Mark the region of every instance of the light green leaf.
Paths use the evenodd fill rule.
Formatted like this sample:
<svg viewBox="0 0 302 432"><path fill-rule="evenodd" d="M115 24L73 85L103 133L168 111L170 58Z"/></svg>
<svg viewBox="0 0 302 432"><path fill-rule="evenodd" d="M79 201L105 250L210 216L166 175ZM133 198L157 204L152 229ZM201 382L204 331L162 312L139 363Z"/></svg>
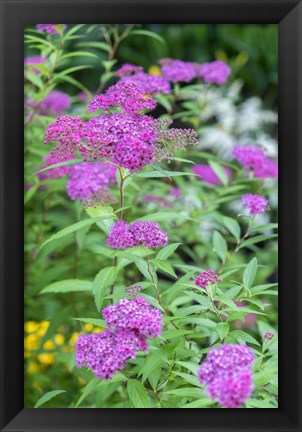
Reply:
<svg viewBox="0 0 302 432"><path fill-rule="evenodd" d="M106 289L113 284L117 276L117 268L113 266L108 267L104 268L95 276L93 283L93 288L95 303L98 311L99 313L102 306L103 300L106 294Z"/></svg>
<svg viewBox="0 0 302 432"><path fill-rule="evenodd" d="M222 219L224 224L226 227L236 239L238 241L239 241L241 233L240 227L237 221L236 220L229 217L224 216Z"/></svg>
<svg viewBox="0 0 302 432"><path fill-rule="evenodd" d="M160 36L156 33L147 30L141 29L135 29L134 31L133 29L129 35L140 35L149 37L154 39L163 44L165 44L165 40Z"/></svg>
<svg viewBox="0 0 302 432"><path fill-rule="evenodd" d="M89 318L72 318L75 320L80 321L82 322L91 324L97 327L104 328L106 328L106 323L105 321L101 319Z"/></svg>
<svg viewBox="0 0 302 432"><path fill-rule="evenodd" d="M158 259L164 261L168 259L175 251L181 244L182 243L172 243L174 244L170 244L159 251L157 255L156 254L156 259Z"/></svg>
<svg viewBox="0 0 302 432"><path fill-rule="evenodd" d="M248 288L250 288L253 284L257 271L257 259L255 256L249 263L246 268L243 275L243 285Z"/></svg>
<svg viewBox="0 0 302 432"><path fill-rule="evenodd" d="M173 339L179 337L183 337L184 335L191 334L194 332L190 330L174 329L176 330L167 330L162 333L162 334L163 339Z"/></svg>
<svg viewBox="0 0 302 432"><path fill-rule="evenodd" d="M204 392L201 388L187 387L181 387L181 388L170 390L162 393L165 394L169 394L177 396L193 398L201 398L204 396Z"/></svg>
<svg viewBox="0 0 302 432"><path fill-rule="evenodd" d="M242 248L268 240L272 239L279 236L276 234L269 234L267 235L263 235L255 236L246 240L242 243L241 244L238 250L242 249Z"/></svg>
<svg viewBox="0 0 302 432"><path fill-rule="evenodd" d="M214 404L216 402L210 399L211 398L204 397L204 398L188 403L182 406L181 408L202 408L210 406Z"/></svg>
<svg viewBox="0 0 302 432"><path fill-rule="evenodd" d="M215 173L221 181L224 186L226 186L228 183L228 176L225 171L223 167L218 163L214 161L210 160L209 163L211 167Z"/></svg>
<svg viewBox="0 0 302 432"><path fill-rule="evenodd" d="M160 369L163 363L163 359L157 355L151 353L147 358L147 359L142 369L142 381L144 382L150 375L155 369Z"/></svg>
<svg viewBox="0 0 302 432"><path fill-rule="evenodd" d="M46 245L65 236L77 231L83 228L98 222L99 221L106 219L108 219L108 216L101 216L103 217L99 217L87 219L84 220L71 225L61 230L55 234L50 237L41 245L40 250Z"/></svg>
<svg viewBox="0 0 302 432"><path fill-rule="evenodd" d="M215 231L213 235L213 243L214 249L218 255L221 260L224 261L226 257L227 251L227 244L225 240L222 236L218 231Z"/></svg>
<svg viewBox="0 0 302 432"><path fill-rule="evenodd" d="M127 390L129 397L135 408L150 408L150 401L146 390L142 383L140 381L133 379L131 379L127 381Z"/></svg>
<svg viewBox="0 0 302 432"><path fill-rule="evenodd" d="M155 267L160 270L161 270L171 276L172 276L177 279L177 276L174 271L172 266L169 262L156 259L154 259L150 262L154 263Z"/></svg>
<svg viewBox="0 0 302 432"><path fill-rule="evenodd" d="M100 382L101 381L97 378L94 378L90 381L89 381L82 391L82 393L75 406L76 409L86 398L96 387Z"/></svg>
<svg viewBox="0 0 302 432"><path fill-rule="evenodd" d="M217 328L216 329L219 337L221 341L223 341L225 337L226 337L230 330L230 325L226 322L221 322L217 324Z"/></svg>
<svg viewBox="0 0 302 432"><path fill-rule="evenodd" d="M92 282L83 280L74 279L70 279L68 280L64 280L52 283L46 287L41 290L40 294L51 293L64 293L71 292L88 291L92 291Z"/></svg>
<svg viewBox="0 0 302 432"><path fill-rule="evenodd" d="M103 50L109 52L110 48L106 43L102 42L95 42L91 41L93 42L80 42L76 44L76 47L83 48L87 47L90 48L94 48Z"/></svg>
<svg viewBox="0 0 302 432"><path fill-rule="evenodd" d="M53 398L62 393L67 392L64 390L54 390L45 394L36 402L35 407L36 408L37 408L44 404Z"/></svg>
<svg viewBox="0 0 302 432"><path fill-rule="evenodd" d="M133 177L152 178L169 177L186 176L190 176L194 175L193 173L185 172L169 171L165 170L165 174L161 172L157 171L140 172L133 175Z"/></svg>
<svg viewBox="0 0 302 432"><path fill-rule="evenodd" d="M252 233L264 231L273 229L277 229L278 227L278 223L267 223L269 224L259 225L253 228L250 232Z"/></svg>

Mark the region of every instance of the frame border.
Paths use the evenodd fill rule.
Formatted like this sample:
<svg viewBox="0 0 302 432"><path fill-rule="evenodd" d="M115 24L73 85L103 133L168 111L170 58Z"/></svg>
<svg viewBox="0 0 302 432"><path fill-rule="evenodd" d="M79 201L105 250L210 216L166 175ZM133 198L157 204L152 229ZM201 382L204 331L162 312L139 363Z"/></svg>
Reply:
<svg viewBox="0 0 302 432"><path fill-rule="evenodd" d="M301 0L192 0L184 1L154 0L106 0L51 0L0 0L1 10L1 147L1 267L0 271L1 283L1 394L1 431L24 431L163 431L277 431L296 432L301 431L301 358L301 257L302 186L301 163L301 100L302 61L301 44L302 8ZM257 409L257 415L249 410L221 410L219 416L209 409L192 409L180 413L168 410L160 411L154 416L151 410L136 411L135 415L129 410L120 411L118 416L111 415L109 410L87 409L23 409L23 258L22 241L24 237L23 226L23 24L32 22L55 21L71 23L78 22L92 23L99 16L102 22L185 23L246 23L279 24L279 126L280 156L279 217L281 225L279 261L281 270L279 278L281 290L279 302L280 342L280 381L281 395L278 409Z"/></svg>

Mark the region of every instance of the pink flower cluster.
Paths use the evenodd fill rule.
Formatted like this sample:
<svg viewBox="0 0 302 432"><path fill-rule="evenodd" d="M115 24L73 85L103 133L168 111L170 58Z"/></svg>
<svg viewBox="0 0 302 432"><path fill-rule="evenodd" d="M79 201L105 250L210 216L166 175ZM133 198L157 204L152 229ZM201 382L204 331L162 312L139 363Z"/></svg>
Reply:
<svg viewBox="0 0 302 432"><path fill-rule="evenodd" d="M161 313L158 309L154 308L142 297L137 297L133 299L122 298L118 303L110 305L103 309L102 315L109 329L119 332L133 332L145 338L154 338L160 336L162 329L162 317Z"/></svg>
<svg viewBox="0 0 302 432"><path fill-rule="evenodd" d="M266 332L263 337L267 340L271 340L274 336L274 333L270 332Z"/></svg>
<svg viewBox="0 0 302 432"><path fill-rule="evenodd" d="M206 164L202 165L196 165L192 168L192 172L198 176L206 183L213 185L217 185L221 184L221 181L215 172L210 165L204 165ZM231 169L227 167L222 167L229 178L231 177L232 173Z"/></svg>
<svg viewBox="0 0 302 432"><path fill-rule="evenodd" d="M117 371L124 368L129 358L135 358L139 350L147 351L148 347L146 339L160 336L162 329L162 316L159 310L152 307L143 297L138 297L134 299L122 299L116 304L111 305L103 309L102 315L109 329L97 334L80 335L76 343L76 364L79 368L85 365L99 378L106 380L110 380Z"/></svg>
<svg viewBox="0 0 302 432"><path fill-rule="evenodd" d="M248 208L250 215L254 216L258 214L263 213L267 210L268 206L268 200L264 197L262 195L252 194L246 194L242 196L241 200L241 204L245 205Z"/></svg>
<svg viewBox="0 0 302 432"><path fill-rule="evenodd" d="M147 221L137 221L129 225L125 221L121 220L113 225L107 238L107 246L108 246L114 249L126 249L141 245L155 249L166 246L168 242L168 237L166 232L162 231L158 223Z"/></svg>
<svg viewBox="0 0 302 432"><path fill-rule="evenodd" d="M49 34L54 35L59 33L57 28L56 27L62 24L37 24L36 29L41 32L44 31ZM63 25L63 29L67 28L66 27L66 25Z"/></svg>
<svg viewBox="0 0 302 432"><path fill-rule="evenodd" d="M217 282L221 282L222 280L215 272L213 269L209 269L200 273L195 279L195 285L206 289L209 284L216 284Z"/></svg>
<svg viewBox="0 0 302 432"><path fill-rule="evenodd" d="M273 161L267 158L262 149L257 148L253 146L236 146L233 151L233 156L245 167L247 172L254 170L254 176L260 178L274 177L278 177L278 165Z"/></svg>
<svg viewBox="0 0 302 432"><path fill-rule="evenodd" d="M28 106L32 107L32 108L36 109L37 113L41 115L48 115L52 116L53 115L57 116L62 114L65 111L70 108L71 102L69 95L63 92L56 90L52 90L41 102L37 103L29 100Z"/></svg>
<svg viewBox="0 0 302 432"><path fill-rule="evenodd" d="M161 69L162 74L165 79L174 83L179 82L189 82L195 78L196 78L196 65L191 62L187 62L180 60L164 59L164 64Z"/></svg>
<svg viewBox="0 0 302 432"><path fill-rule="evenodd" d="M209 63L205 63L200 65L197 69L197 75L203 79L205 83L209 84L213 84L222 85L226 83L231 72L230 67L225 63L221 61L217 60Z"/></svg>
<svg viewBox="0 0 302 432"><path fill-rule="evenodd" d="M129 82L135 84L142 89L143 93L147 95L154 95L159 93L168 94L172 91L169 82L165 78L161 76L151 75L144 72L138 72L133 75L129 75L125 76L121 79L121 82Z"/></svg>
<svg viewBox="0 0 302 432"><path fill-rule="evenodd" d="M44 168L48 166L74 159L76 154L70 153L66 155L64 151L62 152L60 148L56 146L51 153L44 158L45 164L40 168ZM53 168L38 174L38 178L41 180L48 179L52 178L53 179L61 177L68 174L70 166L63 166L61 167Z"/></svg>
<svg viewBox="0 0 302 432"><path fill-rule="evenodd" d="M115 71L115 75L119 77L123 77L131 74L134 73L142 72L143 71L143 67L142 66L138 66L131 64L123 64L122 67Z"/></svg>
<svg viewBox="0 0 302 432"><path fill-rule="evenodd" d="M99 109L108 110L112 106L117 106L121 108L124 113L137 113L144 109L153 110L156 106L156 102L153 98L149 97L145 97L142 89L135 84L131 82L120 81L116 84L108 88L104 94L96 95L91 101L88 105L88 109L90 112L94 112Z"/></svg>
<svg viewBox="0 0 302 432"><path fill-rule="evenodd" d="M126 287L125 290L127 294L131 297L135 298L142 290L143 289L142 286L138 285L131 285L133 286Z"/></svg>
<svg viewBox="0 0 302 432"><path fill-rule="evenodd" d="M245 400L251 396L253 388L253 383L252 366L254 362L254 355L252 351L248 346L241 344L234 345L224 344L217 348L211 349L198 372L198 377L201 383L206 385L206 389L213 401L217 399L220 405L227 408L238 408L243 404Z"/></svg>
<svg viewBox="0 0 302 432"><path fill-rule="evenodd" d="M33 57L26 57L24 61L24 62L26 65L30 65L32 71L36 74L40 74L40 70L34 67L34 65L37 65L45 63L47 60L47 58L39 56L35 56Z"/></svg>
<svg viewBox="0 0 302 432"><path fill-rule="evenodd" d="M66 187L69 197L73 200L81 199L82 200L86 200L93 195L97 194L101 190L108 190L109 184L111 183L115 183L116 168L101 162L94 163L84 163L71 166L69 170L69 179Z"/></svg>

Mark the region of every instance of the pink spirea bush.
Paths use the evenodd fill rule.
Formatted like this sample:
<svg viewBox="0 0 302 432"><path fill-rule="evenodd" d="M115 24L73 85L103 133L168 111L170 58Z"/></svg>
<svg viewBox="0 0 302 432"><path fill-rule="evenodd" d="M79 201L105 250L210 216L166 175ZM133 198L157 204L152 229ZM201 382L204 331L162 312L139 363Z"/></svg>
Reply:
<svg viewBox="0 0 302 432"><path fill-rule="evenodd" d="M193 80L197 76L196 71L196 65L191 62L187 62L180 60L171 60L165 59L164 64L161 69L162 75L165 79L169 81L174 83L181 82L189 82Z"/></svg>
<svg viewBox="0 0 302 432"><path fill-rule="evenodd" d="M262 195L252 194L246 194L242 196L241 200L241 204L247 207L250 214L250 215L254 216L258 214L263 213L267 210L268 206L268 200L264 197Z"/></svg>
<svg viewBox="0 0 302 432"><path fill-rule="evenodd" d="M192 172L198 176L202 178L200 179L206 183L213 185L217 185L221 184L221 181L215 172L210 165L204 165L196 165L192 168ZM222 167L229 178L231 177L232 173L231 169L227 167Z"/></svg>
<svg viewBox="0 0 302 432"><path fill-rule="evenodd" d="M209 84L213 84L222 85L226 83L231 72L231 68L225 63L221 61L217 60L209 63L200 64L197 68L197 75L202 78L205 83Z"/></svg>
<svg viewBox="0 0 302 432"><path fill-rule="evenodd" d="M102 315L108 327L113 331L117 331L119 332L124 331L128 332L129 331L134 332L145 338L154 338L160 336L162 329L163 322L162 321L162 315L160 311L152 306L142 297L138 297L134 299L129 299L123 298L117 304L110 305L103 309Z"/></svg>
<svg viewBox="0 0 302 432"><path fill-rule="evenodd" d="M217 275L213 269L209 269L207 270L202 272L196 277L195 278L195 285L206 289L209 284L215 284L222 281L222 279Z"/></svg>
<svg viewBox="0 0 302 432"><path fill-rule="evenodd" d="M121 220L113 225L107 238L107 246L108 246L114 249L126 249L141 245L155 249L166 246L168 242L168 236L160 227L158 223L147 221L137 221L129 225L125 221Z"/></svg>
<svg viewBox="0 0 302 432"><path fill-rule="evenodd" d="M214 348L209 351L205 360L198 371L198 377L201 383L206 385L206 391L214 401L217 399L220 405L227 408L238 408L243 404L245 400L251 396L253 388L253 383L252 366L254 362L254 356L253 352L248 346L241 344L234 345L224 344L218 348Z"/></svg>
<svg viewBox="0 0 302 432"><path fill-rule="evenodd" d="M101 190L108 190L110 183L115 183L116 168L101 162L96 162L94 163L84 163L71 166L69 170L69 179L66 188L69 196L73 201L78 199L85 200Z"/></svg>
<svg viewBox="0 0 302 432"><path fill-rule="evenodd" d="M79 336L76 342L76 353L75 357L76 361L76 365L79 369L84 366L88 367L96 377L106 380L110 380L117 371L123 369L130 358L135 358L138 350L147 351L148 346L144 338L133 332L124 331L120 332L112 332L109 330L105 330L100 333L97 333Z"/></svg>

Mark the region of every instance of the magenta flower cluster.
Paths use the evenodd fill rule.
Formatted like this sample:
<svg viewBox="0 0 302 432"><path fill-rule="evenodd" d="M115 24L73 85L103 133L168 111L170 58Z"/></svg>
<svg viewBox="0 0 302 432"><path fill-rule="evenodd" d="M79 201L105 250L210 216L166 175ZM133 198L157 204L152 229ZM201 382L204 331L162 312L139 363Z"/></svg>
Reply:
<svg viewBox="0 0 302 432"><path fill-rule="evenodd" d="M253 388L253 383L252 366L254 362L254 356L253 352L248 346L241 344L234 345L224 344L217 348L211 349L198 372L198 377L201 383L206 385L206 390L213 400L217 399L220 405L227 408L238 408L243 404L245 400L251 396Z"/></svg>
<svg viewBox="0 0 302 432"><path fill-rule="evenodd" d="M56 148L56 152L52 152L44 158L45 163L44 164L41 168L43 168L59 163L74 159L75 155L71 153L67 155L63 152L63 155L61 151L60 153L60 148ZM42 180L50 178L54 179L57 178L64 176L69 173L69 166L60 166L62 167L53 168L38 174L38 179Z"/></svg>
<svg viewBox="0 0 302 432"><path fill-rule="evenodd" d="M123 64L122 67L115 71L115 75L119 77L123 77L131 74L134 73L142 72L144 67L131 64Z"/></svg>
<svg viewBox="0 0 302 432"><path fill-rule="evenodd" d="M135 84L142 89L143 93L147 95L154 95L159 93L168 94L172 91L169 82L164 77L155 75L151 75L144 72L138 72L133 75L129 75L125 76L120 80L123 82L129 82Z"/></svg>
<svg viewBox="0 0 302 432"><path fill-rule="evenodd" d="M116 183L116 168L102 162L96 162L94 163L84 163L71 166L68 173L69 175L69 179L66 187L69 197L73 200L85 200L96 194L100 191L108 190L110 183Z"/></svg>
<svg viewBox="0 0 302 432"><path fill-rule="evenodd" d="M254 173L254 176L260 178L274 177L278 177L278 165L273 161L267 158L262 149L257 148L253 146L236 146L233 151L233 155L245 168L248 173L251 169Z"/></svg>
<svg viewBox="0 0 302 432"><path fill-rule="evenodd" d="M192 168L192 172L198 176L206 183L213 185L217 185L221 184L221 181L211 166L209 165L203 164L205 165L196 165ZM224 170L227 176L230 178L232 173L231 169L227 167L223 167Z"/></svg>
<svg viewBox="0 0 302 432"><path fill-rule="evenodd" d="M156 102L153 98L149 97L145 97L142 89L135 84L130 82L121 81L116 84L108 88L104 94L96 95L91 101L88 105L88 109L90 112L94 112L99 109L104 110L108 110L112 106L116 107L120 107L124 113L137 113L144 109L153 110L156 106Z"/></svg>
<svg viewBox="0 0 302 432"><path fill-rule="evenodd" d="M85 365L99 378L106 380L110 380L117 371L124 368L129 358L135 358L139 350L147 351L148 347L146 339L160 336L163 324L161 312L157 309L152 307L143 297L138 297L134 299L122 299L117 303L104 308L102 313L103 317L109 329L97 334L80 335L76 343L76 364L79 368Z"/></svg>
<svg viewBox="0 0 302 432"><path fill-rule="evenodd" d="M208 269L208 270L201 272L195 279L195 285L206 289L209 284L215 284L222 281L222 279L217 275L213 269Z"/></svg>
<svg viewBox="0 0 302 432"><path fill-rule="evenodd" d="M36 29L41 32L44 31L49 34L54 35L59 33L58 29L56 27L62 24L37 24ZM63 25L63 29L67 28L66 27L66 25Z"/></svg>
<svg viewBox="0 0 302 432"><path fill-rule="evenodd" d="M222 85L226 83L231 72L230 67L225 63L221 61L217 60L209 63L205 63L200 65L197 69L197 76L203 79L204 82L208 84L213 84Z"/></svg>
<svg viewBox="0 0 302 432"><path fill-rule="evenodd" d="M141 245L155 249L166 246L168 242L168 238L167 233L160 229L160 227L158 223L147 221L137 221L129 225L125 221L121 220L113 225L107 238L107 246L108 246L114 249L126 249Z"/></svg>
<svg viewBox="0 0 302 432"><path fill-rule="evenodd" d="M161 69L162 74L165 79L169 81L174 83L181 82L189 82L197 77L196 70L196 65L191 62L186 62L181 60L163 59L162 63L164 63Z"/></svg>
<svg viewBox="0 0 302 432"><path fill-rule="evenodd" d="M107 114L102 114L83 123L80 117L61 116L57 118L55 122L49 125L46 131L45 142L59 142L66 152L78 152L86 162L90 157L95 160L106 159L133 172L140 170L146 165L165 158L170 159L174 149L182 149L185 145L197 143L197 133L192 129L168 129L171 121L159 119L155 120L147 115L140 114L135 111L142 108L146 101L152 99L143 97L142 90L133 84L121 83L110 87L105 95L96 96L90 104L90 110L98 109L101 98L108 101L101 106L108 108L107 103L115 103L124 109L123 113L118 112ZM133 98L126 92L129 88L134 90L137 97ZM137 108L138 100L142 101Z"/></svg>
<svg viewBox="0 0 302 432"><path fill-rule="evenodd" d="M241 204L246 205L250 214L250 215L254 216L258 214L263 213L267 210L268 206L268 200L264 197L262 195L252 194L246 194L242 196L241 200Z"/></svg>
<svg viewBox="0 0 302 432"><path fill-rule="evenodd" d="M142 286L138 285L133 285L125 288L125 292L131 297L135 298L142 290L143 289Z"/></svg>
<svg viewBox="0 0 302 432"><path fill-rule="evenodd" d="M57 90L53 90L40 102L28 101L28 106L35 109L39 115L59 116L59 115L63 114L66 110L70 108L71 102L69 95L63 92Z"/></svg>

